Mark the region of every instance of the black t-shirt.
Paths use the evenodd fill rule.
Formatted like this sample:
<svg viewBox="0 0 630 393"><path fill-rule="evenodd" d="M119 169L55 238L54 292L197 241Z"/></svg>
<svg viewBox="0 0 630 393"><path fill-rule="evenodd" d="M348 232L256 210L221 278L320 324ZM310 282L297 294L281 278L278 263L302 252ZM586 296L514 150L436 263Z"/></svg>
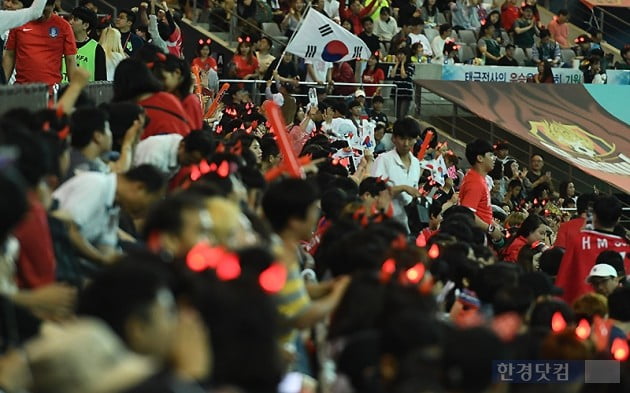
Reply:
<svg viewBox="0 0 630 393"><path fill-rule="evenodd" d="M144 41L138 36L134 34L130 32L122 33L121 31L121 42L123 49L127 55L131 57L133 53L144 45Z"/></svg>
<svg viewBox="0 0 630 393"><path fill-rule="evenodd" d="M369 35L364 31L365 32L360 33L359 36L366 44L372 53L373 53L380 50L380 43L379 39L375 34Z"/></svg>
<svg viewBox="0 0 630 393"><path fill-rule="evenodd" d="M278 68L278 74L285 78L293 78L298 76L297 66L292 62L287 63L282 61L282 60L279 56L271 63L266 72L264 78L266 80L272 79L273 72L278 64L279 60L281 62Z"/></svg>
<svg viewBox="0 0 630 393"><path fill-rule="evenodd" d="M518 62L513 58L512 59L508 59L506 56L502 56L498 61L498 65L501 66L519 66Z"/></svg>
<svg viewBox="0 0 630 393"><path fill-rule="evenodd" d="M370 120L373 120L378 123L378 122L382 122L386 125L388 125L389 124L387 115L385 113L381 112L377 113L373 110L372 110L369 115Z"/></svg>

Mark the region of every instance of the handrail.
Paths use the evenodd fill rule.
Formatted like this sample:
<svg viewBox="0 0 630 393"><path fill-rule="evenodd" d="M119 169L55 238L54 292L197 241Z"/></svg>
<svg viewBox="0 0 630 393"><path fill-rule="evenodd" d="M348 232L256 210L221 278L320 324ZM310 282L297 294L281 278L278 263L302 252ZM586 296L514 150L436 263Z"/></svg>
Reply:
<svg viewBox="0 0 630 393"><path fill-rule="evenodd" d="M392 84L383 83L379 84L367 83L360 83L338 82L334 82L334 86L354 86L359 87L363 86L374 87L396 87L396 85L392 83ZM220 79L219 83L265 83L268 81L261 79L249 79L245 80L241 79ZM299 81L298 84L308 86L324 86L327 84L320 84L316 82L303 81Z"/></svg>

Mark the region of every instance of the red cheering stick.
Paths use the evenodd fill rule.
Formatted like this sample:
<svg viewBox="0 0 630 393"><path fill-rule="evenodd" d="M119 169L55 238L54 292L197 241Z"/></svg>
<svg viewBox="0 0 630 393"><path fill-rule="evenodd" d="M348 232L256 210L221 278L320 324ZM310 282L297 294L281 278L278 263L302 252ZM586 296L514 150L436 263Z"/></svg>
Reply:
<svg viewBox="0 0 630 393"><path fill-rule="evenodd" d="M211 118L218 107L223 97L227 91L230 87L230 83L224 83L216 95L213 101L207 111L204 117L205 119Z"/></svg>
<svg viewBox="0 0 630 393"><path fill-rule="evenodd" d="M271 124L272 131L276 137L278 145L283 157L283 165L291 177L299 178L303 178L304 174L293 151L287 132L284 120L281 113L279 106L272 101L268 100L261 104Z"/></svg>
<svg viewBox="0 0 630 393"><path fill-rule="evenodd" d="M266 182L270 182L282 175L282 173L286 172L287 168L282 164L274 167L267 171L264 175ZM309 165L311 162L311 155L300 157L298 159L298 164L302 167Z"/></svg>
<svg viewBox="0 0 630 393"><path fill-rule="evenodd" d="M200 68L196 65L195 65L191 67L192 74L193 73L194 74L196 79L195 88L195 94L200 95L202 94L202 83L200 73Z"/></svg>
<svg viewBox="0 0 630 393"><path fill-rule="evenodd" d="M427 132L417 156L418 160L422 161L425 155L428 148L429 144L433 137L434 133L431 131L427 131Z"/></svg>

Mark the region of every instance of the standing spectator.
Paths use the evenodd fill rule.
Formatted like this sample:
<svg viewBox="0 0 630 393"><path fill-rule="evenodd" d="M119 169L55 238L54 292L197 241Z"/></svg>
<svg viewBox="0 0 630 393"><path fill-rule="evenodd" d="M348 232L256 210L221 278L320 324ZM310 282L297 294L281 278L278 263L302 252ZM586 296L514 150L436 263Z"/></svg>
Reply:
<svg viewBox="0 0 630 393"><path fill-rule="evenodd" d="M497 65L504 66L511 66L515 67L519 66L519 65L518 61L514 58L514 54L515 46L512 44L508 44L505 48L505 53L499 60Z"/></svg>
<svg viewBox="0 0 630 393"><path fill-rule="evenodd" d="M89 72L90 76L89 81L100 81L107 80L106 58L104 50L98 42L90 37L90 35L95 35L95 30L97 22L97 17L92 11L85 7L78 7L73 10L69 21L75 36L77 51L76 59L78 67L85 69ZM64 81L68 81L68 77L64 69Z"/></svg>
<svg viewBox="0 0 630 393"><path fill-rule="evenodd" d="M196 51L197 57L192 60L191 66L197 66L201 72L207 72L211 69L217 72L217 64L215 59L211 55L211 49L210 45L211 43L211 39L204 40L200 39L198 43L198 46Z"/></svg>
<svg viewBox="0 0 630 393"><path fill-rule="evenodd" d="M551 35L552 39L558 43L562 49L567 49L572 47L571 43L569 43L568 37L569 31L568 26L569 14L567 9L561 9L549 24L548 29Z"/></svg>
<svg viewBox="0 0 630 393"><path fill-rule="evenodd" d="M270 51L272 47L272 40L268 37L261 37L258 43L258 49L256 53L256 57L259 65L258 70L258 77L262 78L266 74L268 69L271 64L275 59L275 56L271 55Z"/></svg>
<svg viewBox="0 0 630 393"><path fill-rule="evenodd" d="M332 70L333 64L322 60L314 59L305 60L306 68L306 82L315 82L319 84L323 84L327 83L332 84Z"/></svg>
<svg viewBox="0 0 630 393"><path fill-rule="evenodd" d="M391 189L393 198L394 212L394 219L404 224L409 232L408 221L405 210L405 206L409 205L413 199L420 196L418 189L418 183L420 176L420 164L416 157L413 156L412 149L420 134L420 127L418 123L415 119L401 117L394 123L392 141L396 148L384 153L380 154L374 163L372 170L372 176L376 177L387 178L394 185Z"/></svg>
<svg viewBox="0 0 630 393"><path fill-rule="evenodd" d="M583 194L578 197L576 205L577 216L567 222L561 223L554 243L554 247L558 247L566 249L567 245L568 244L572 243L572 238L577 235L585 227L587 212L596 199L594 194L588 193L590 194Z"/></svg>
<svg viewBox="0 0 630 393"><path fill-rule="evenodd" d="M70 163L67 173L62 174L64 182L80 172L91 171L105 173L109 172L108 166L101 158L104 154L110 152L112 148L112 139L113 139L106 112L95 108L82 108L77 110L72 114L70 131L72 136L71 141Z"/></svg>
<svg viewBox="0 0 630 393"><path fill-rule="evenodd" d="M532 49L532 60L536 63L543 61L552 65L550 66L559 66L561 61L561 54L560 45L556 42L551 39L551 35L549 30L544 29L540 31L540 41L538 45L534 45Z"/></svg>
<svg viewBox="0 0 630 393"><path fill-rule="evenodd" d="M172 15L167 3L163 0L162 4L162 8L164 12L164 20L158 21L158 29L160 37L165 41L169 53L179 58L183 58L183 50L182 52L183 40L181 30ZM253 1L254 5L255 1Z"/></svg>
<svg viewBox="0 0 630 393"><path fill-rule="evenodd" d="M132 56L136 51L144 45L144 43L142 39L132 32L132 28L136 21L136 15L132 11L123 9L119 11L116 19L113 25L121 32L121 42L123 49L128 56Z"/></svg>
<svg viewBox="0 0 630 393"><path fill-rule="evenodd" d="M360 0L351 0L349 7L346 7L346 0L341 0L339 4L339 14L342 20L349 20L352 25L352 31L357 35L361 33L363 29L362 23L362 19L372 14L372 11L376 4L377 4L378 0L372 0L364 9Z"/></svg>
<svg viewBox="0 0 630 393"><path fill-rule="evenodd" d="M281 26L284 30L287 37L291 38L294 33L297 29L302 17L304 10L305 6L305 2L302 0L293 0L290 6L289 11L286 15L281 24Z"/></svg>
<svg viewBox="0 0 630 393"><path fill-rule="evenodd" d="M526 189L529 194L535 189L540 188L542 189L544 188L551 189L551 172L547 171L547 172L543 174L544 160L541 154L534 154L530 160L530 167L527 173L524 184Z"/></svg>
<svg viewBox="0 0 630 393"><path fill-rule="evenodd" d="M456 30L463 29L478 30L481 25L478 12L477 5L475 0L456 0L456 2L451 3L452 23Z"/></svg>
<svg viewBox="0 0 630 393"><path fill-rule="evenodd" d="M486 181L486 177L490 171L494 168L495 158L492 145L486 141L478 139L466 145L466 158L472 167L465 175L460 189L459 200L461 205L467 207L475 213L475 221L478 227L482 229L495 241L499 241L503 238L502 229L493 223L493 217L491 205L490 190Z"/></svg>
<svg viewBox="0 0 630 393"><path fill-rule="evenodd" d="M527 49L534 47L534 39L535 35L538 35L538 30L533 15L533 9L529 6L524 6L522 12L522 17L516 20L513 27L514 33L514 44L518 47L522 48L527 55Z"/></svg>
<svg viewBox="0 0 630 393"><path fill-rule="evenodd" d="M412 99L414 95L414 89L412 77L415 70L414 65L407 59L407 52L404 48L400 48L396 54L395 61L395 65L390 69L389 78L393 79L393 83L396 85L396 89L392 89L391 94L392 98L397 100L396 117L400 119L404 118L408 113Z"/></svg>
<svg viewBox="0 0 630 393"><path fill-rule="evenodd" d="M551 67L551 63L547 61L537 61L537 68L538 72L526 81L529 83L535 83L539 84L542 83L551 83L551 84L555 83L553 72Z"/></svg>
<svg viewBox="0 0 630 393"><path fill-rule="evenodd" d="M339 1L335 0L324 0L324 10L330 19L340 18L339 11Z"/></svg>
<svg viewBox="0 0 630 393"><path fill-rule="evenodd" d="M385 45L387 51L389 51L389 45L393 38L398 32L398 25L396 20L391 16L391 12L389 6L381 8L378 20L375 21L375 25L374 32L379 38L381 42Z"/></svg>
<svg viewBox="0 0 630 393"><path fill-rule="evenodd" d="M581 230L578 235L573 237L566 247L566 251L562 260L556 281L556 285L563 288L565 292L563 298L568 302L572 302L578 297L590 291L590 287L586 280L599 255L604 251L611 250L626 256L624 262L627 272L629 264L628 255L630 251L630 244L622 237L613 234L621 216L622 210L621 204L618 199L613 196L602 196L596 200L593 208L594 222L594 230Z"/></svg>
<svg viewBox="0 0 630 393"><path fill-rule="evenodd" d="M411 26L408 19L406 19L402 22L402 26L399 32L394 35L390 43L389 50L389 55L396 55L399 49L406 48L406 49L411 46L410 41L409 33L411 32Z"/></svg>
<svg viewBox="0 0 630 393"><path fill-rule="evenodd" d="M362 75L361 83L374 84L378 84L382 83L385 78L384 73L382 69L378 67L379 61L378 57L374 52L370 57L367 62L367 66ZM367 97L373 97L376 93L378 87L370 86L365 86L364 89Z"/></svg>
<svg viewBox="0 0 630 393"><path fill-rule="evenodd" d="M333 82L340 83L355 83L355 75L353 70L349 63L349 62L344 61L340 62L333 63L332 74L332 78ZM334 89L335 94L348 96L352 94L357 88L353 86L347 86L336 85Z"/></svg>
<svg viewBox="0 0 630 393"><path fill-rule="evenodd" d="M106 61L107 81L113 81L115 70L119 63L127 57L122 47L121 40L121 35L118 30L107 26L101 33L101 36L99 42L103 49L105 54Z"/></svg>
<svg viewBox="0 0 630 393"><path fill-rule="evenodd" d="M236 68L236 75L238 79L257 79L258 61L254 54L253 47L250 41L250 37L246 37L238 44L236 53L232 60Z"/></svg>
<svg viewBox="0 0 630 393"><path fill-rule="evenodd" d="M421 42L424 50L424 56L430 57L435 56L431 48L431 45L428 39L424 33L424 20L420 17L414 17L410 19L411 31L409 34L410 42L411 46L412 45L417 42Z"/></svg>
<svg viewBox="0 0 630 393"><path fill-rule="evenodd" d="M271 80L272 77L278 80L282 83L291 83L297 86L298 82L298 71L296 66L293 60L293 56L291 53L285 52L283 58L277 58L271 63L266 72L263 78L265 80Z"/></svg>
<svg viewBox="0 0 630 393"><path fill-rule="evenodd" d="M358 35L366 44L372 53L378 52L380 49L380 41L378 36L374 34L374 24L373 20L369 17L364 17L362 20L363 31Z"/></svg>
<svg viewBox="0 0 630 393"><path fill-rule="evenodd" d="M520 15L520 10L517 4L517 0L505 0L501 7L501 21L503 29L508 32L512 32L513 30L514 24Z"/></svg>
<svg viewBox="0 0 630 393"><path fill-rule="evenodd" d="M73 32L69 23L59 16L53 13L54 1L48 0L42 16L38 19L10 31L3 58L3 66L6 79L8 81L15 68L16 72L16 83L20 84L33 83L44 83L50 86L61 82L62 78L61 70L62 60L65 56L65 63L68 74L72 75L76 67L76 55L77 51Z"/></svg>
<svg viewBox="0 0 630 393"><path fill-rule="evenodd" d="M530 214L520 226L515 235L511 238L509 244L502 250L502 260L508 262L516 263L517 262L522 248L526 246L529 247L538 247L538 244L545 239L548 228L548 224L544 218L536 214Z"/></svg>
<svg viewBox="0 0 630 393"><path fill-rule="evenodd" d="M478 41L477 46L478 50L485 62L484 65L497 65L501 57L500 50L501 52L501 47L498 41L494 37L495 25L491 24L487 24L482 26L480 30L480 38Z"/></svg>
<svg viewBox="0 0 630 393"><path fill-rule="evenodd" d="M433 60L440 63L444 62L444 45L446 41L450 36L452 32L452 25L446 23L439 26L439 35L434 38L431 44L432 51L434 56Z"/></svg>

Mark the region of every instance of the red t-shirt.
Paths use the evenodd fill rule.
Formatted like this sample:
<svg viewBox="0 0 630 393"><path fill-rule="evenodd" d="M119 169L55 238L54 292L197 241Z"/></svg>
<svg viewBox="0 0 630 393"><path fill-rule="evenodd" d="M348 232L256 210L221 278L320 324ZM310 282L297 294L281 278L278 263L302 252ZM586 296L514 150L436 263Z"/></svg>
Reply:
<svg viewBox="0 0 630 393"><path fill-rule="evenodd" d="M567 245L571 240L574 237L580 234L581 229L585 226L585 218L579 217L563 223L559 227L556 239L554 243L554 247L560 247L566 249Z"/></svg>
<svg viewBox="0 0 630 393"><path fill-rule="evenodd" d="M173 32L169 37L168 41L166 41L167 47L169 53L179 58L183 57L182 56L182 47L183 41L181 31L177 25Z"/></svg>
<svg viewBox="0 0 630 393"><path fill-rule="evenodd" d="M14 231L14 235L20 243L20 249L19 258L17 264L17 283L20 288L34 289L54 282L55 278L56 260L46 211L34 192L29 192L28 197L30 208L26 215Z"/></svg>
<svg viewBox="0 0 630 393"><path fill-rule="evenodd" d="M577 235L572 237L567 244L566 250L561 262L558 274L556 280L556 285L564 289L563 299L570 304L581 295L591 292L592 288L585 281L599 254L604 251L609 250L620 252L624 259L625 270L630 271L630 261L627 254L630 253L630 246L624 238L608 233L591 230L582 230Z"/></svg>
<svg viewBox="0 0 630 393"><path fill-rule="evenodd" d="M375 70L371 71L367 69L364 72L362 76L362 82L370 84L380 84L385 78L383 70L379 68L375 68ZM367 97L372 97L375 93L377 88L375 87L365 86L364 89Z"/></svg>
<svg viewBox="0 0 630 393"><path fill-rule="evenodd" d="M460 200L460 205L468 207L483 221L488 224L492 224L493 219L490 193L485 178L473 169L470 169L464 177L460 190L459 198Z"/></svg>
<svg viewBox="0 0 630 393"><path fill-rule="evenodd" d="M503 261L510 262L517 262L518 256L521 250L527 243L527 239L522 236L517 236L512 242L501 254Z"/></svg>
<svg viewBox="0 0 630 393"><path fill-rule="evenodd" d="M190 120L192 129L196 130L200 130L203 125L203 115L201 105L199 98L196 94L190 94L182 100L182 105Z"/></svg>
<svg viewBox="0 0 630 393"><path fill-rule="evenodd" d="M145 129L143 134L142 139L155 135L164 134L177 133L186 136L191 130L192 124L187 114L178 98L169 93L163 92L158 92L145 99L138 102L145 110L150 122Z"/></svg>
<svg viewBox="0 0 630 393"><path fill-rule="evenodd" d="M504 30L508 31L512 30L514 23L520 16L520 11L518 6L513 6L506 3L501 10L501 23Z"/></svg>
<svg viewBox="0 0 630 393"><path fill-rule="evenodd" d="M6 50L15 50L16 83L21 84L38 82L53 85L62 81L61 71L62 57L66 55L76 55L77 51L74 34L69 23L59 16L52 13L50 18L42 22L32 21L20 27L11 30L6 45Z"/></svg>
<svg viewBox="0 0 630 393"><path fill-rule="evenodd" d="M236 74L239 79L244 79L248 75L255 73L258 68L258 61L256 57L252 55L252 59L251 63L247 61L247 58L240 55L236 55L233 57L233 61L236 67Z"/></svg>
<svg viewBox="0 0 630 393"><path fill-rule="evenodd" d="M192 64L192 66L197 66L200 70L204 71L208 71L210 69L214 69L212 70L217 71L217 65L216 61L213 57L209 56L206 60L202 60L198 57L193 59Z"/></svg>

